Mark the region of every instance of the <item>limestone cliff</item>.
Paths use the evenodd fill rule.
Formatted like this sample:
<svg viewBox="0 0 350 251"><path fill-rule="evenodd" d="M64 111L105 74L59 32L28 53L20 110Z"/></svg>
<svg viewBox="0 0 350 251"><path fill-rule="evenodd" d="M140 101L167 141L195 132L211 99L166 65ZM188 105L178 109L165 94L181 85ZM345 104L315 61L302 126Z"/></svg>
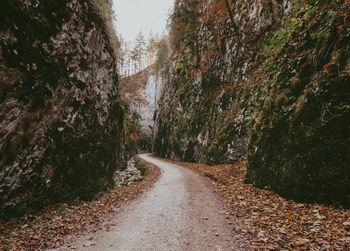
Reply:
<svg viewBox="0 0 350 251"><path fill-rule="evenodd" d="M157 132L155 140L155 152L161 156L190 161L197 161L210 163L227 162L234 161L247 152L248 138L247 124L252 118L249 103L253 97L255 87L243 84L250 72L259 65L262 60L261 54L257 53L263 46L269 31L276 21L289 11L291 5L287 0L279 4L275 1L238 1L232 5L230 9L235 10L233 21L229 17L229 12L223 0L210 3L192 0L185 3L180 1L176 2L171 24L170 45L172 50L171 61L168 83L164 83L163 95L159 103L159 110L157 114Z"/></svg>
<svg viewBox="0 0 350 251"><path fill-rule="evenodd" d="M212 163L233 162L248 151L248 163L246 181L263 188L273 189L285 196L295 199L349 205L350 176L349 103L350 98L349 43L349 1L279 1L275 0L265 1L256 0L244 1L192 1L176 1L171 23L169 63L170 68L156 116L155 154L177 160Z"/></svg>
<svg viewBox="0 0 350 251"><path fill-rule="evenodd" d="M52 1L30 0L26 1L14 0L6 0L1 2L0 15L0 180L0 217L5 218L19 215L27 211L36 210L49 203L73 199L90 199L98 192L113 185L113 173L115 169L124 167L124 144L123 111L119 103L118 82L114 53L108 34L105 22L95 5L95 1L70 0Z"/></svg>
<svg viewBox="0 0 350 251"><path fill-rule="evenodd" d="M295 2L294 11L292 15L284 20L268 42L266 49L269 53L266 60L251 82L258 87L254 107L254 120L251 126L246 181L251 182L257 186L271 188L287 197L299 200L318 201L339 205L350 206L350 64L350 36L349 1L308 1L307 4Z"/></svg>

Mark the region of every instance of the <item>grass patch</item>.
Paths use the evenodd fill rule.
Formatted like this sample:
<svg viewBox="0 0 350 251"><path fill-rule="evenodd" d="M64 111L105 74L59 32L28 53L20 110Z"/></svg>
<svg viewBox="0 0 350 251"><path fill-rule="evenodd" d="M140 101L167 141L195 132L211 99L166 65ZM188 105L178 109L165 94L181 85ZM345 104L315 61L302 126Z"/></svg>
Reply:
<svg viewBox="0 0 350 251"><path fill-rule="evenodd" d="M143 179L147 178L152 172L151 168L149 163L143 160L137 156L135 156L135 165L138 170L140 170L141 174Z"/></svg>

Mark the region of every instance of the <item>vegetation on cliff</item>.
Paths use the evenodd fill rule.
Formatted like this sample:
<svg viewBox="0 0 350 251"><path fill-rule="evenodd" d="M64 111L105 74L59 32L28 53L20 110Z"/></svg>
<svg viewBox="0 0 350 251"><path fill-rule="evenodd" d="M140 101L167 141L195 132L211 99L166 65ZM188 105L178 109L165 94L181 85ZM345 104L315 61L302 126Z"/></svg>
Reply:
<svg viewBox="0 0 350 251"><path fill-rule="evenodd" d="M100 222L113 217L121 202L136 198L143 190L153 184L160 174L154 166L148 168L140 159L135 162L147 181L115 190L113 177L120 175L124 184L130 182L115 169L124 169L127 157L150 149L153 142L155 154L168 158L210 164L182 164L206 176L226 201L226 218L232 225L235 238L242 248L288 249L348 249L350 232L349 212L350 200L350 6L350 0L209 0L176 0L169 24L169 36L162 38L152 37L147 45L141 32L133 47L116 35L113 26L112 0L25 0L4 0L0 10L0 220L7 222L0 225L0 247L6 250L55 248L64 242L64 236L99 227ZM158 80L163 81L163 88L155 116L156 126L141 124L142 107L147 103L145 89L151 81L155 87L148 90L157 99ZM320 202L327 205L312 204L308 202ZM100 193L110 188L110 193Z"/></svg>
<svg viewBox="0 0 350 251"><path fill-rule="evenodd" d="M290 198L349 206L350 175L349 108L350 93L349 88L349 1L237 1L233 2L221 0L205 3L200 0L176 1L171 21L169 63L170 69L157 114L157 133L155 139L155 153L172 159L212 163L233 162L248 151L248 166L246 181L261 187L272 189Z"/></svg>
<svg viewBox="0 0 350 251"><path fill-rule="evenodd" d="M349 2L335 1L320 3L316 1L309 1L305 4L301 1L293 1L294 8L292 13L280 21L273 35L266 45L266 61L254 74L256 79L251 82L258 87L254 103L254 120L251 125L248 164L247 182L252 182L260 187L268 186L286 196L298 199L305 199L315 201L319 200L332 203L340 203L350 207L350 171L349 167L350 159L349 129L350 113L350 37Z"/></svg>

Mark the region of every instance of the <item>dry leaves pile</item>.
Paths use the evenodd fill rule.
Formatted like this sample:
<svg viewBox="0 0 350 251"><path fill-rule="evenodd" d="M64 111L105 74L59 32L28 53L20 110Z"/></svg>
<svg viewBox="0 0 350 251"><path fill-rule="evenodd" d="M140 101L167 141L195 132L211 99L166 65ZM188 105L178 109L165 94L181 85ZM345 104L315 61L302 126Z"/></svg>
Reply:
<svg viewBox="0 0 350 251"><path fill-rule="evenodd" d="M259 189L243 182L247 163L246 156L234 164L228 164L213 166L209 166L201 164L183 163L172 162L179 164L196 171L205 176L214 187L216 191L224 198L228 218L232 227L232 232L234 237L243 250L329 250L350 250L350 210L338 209L332 207L316 204L297 203L291 200L287 201L274 192Z"/></svg>
<svg viewBox="0 0 350 251"><path fill-rule="evenodd" d="M152 186L158 178L160 174L159 168L149 164L151 168L151 172L143 181L134 183L128 186L120 188L110 191L98 200L90 202L74 202L67 204L66 203L48 207L40 213L33 215L27 215L23 217L4 224L0 224L0 250L43 250L49 248L56 248L60 246L70 237L90 232L95 232L103 229L107 230L116 223L114 219L118 209L128 201L135 199L143 192Z"/></svg>

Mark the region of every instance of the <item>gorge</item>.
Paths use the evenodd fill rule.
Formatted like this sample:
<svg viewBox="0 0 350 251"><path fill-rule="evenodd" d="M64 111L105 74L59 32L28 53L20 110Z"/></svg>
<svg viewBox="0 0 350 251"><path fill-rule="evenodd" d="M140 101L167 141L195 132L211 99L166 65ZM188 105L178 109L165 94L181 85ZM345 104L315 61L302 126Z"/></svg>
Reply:
<svg viewBox="0 0 350 251"><path fill-rule="evenodd" d="M125 168L128 156L142 150L139 141L132 138L141 131L138 124L131 130L135 117L141 117L143 128L149 138L144 139L147 151L152 146L155 155L173 160L210 164L235 163L247 156L245 182L262 189L271 190L288 199L304 202L349 207L350 175L350 58L349 0L326 1L320 0L272 0L226 1L176 0L169 21L169 34L156 45L157 57L150 67L120 80L120 43L113 30L111 0L75 0L53 1L29 0L4 0L0 12L0 217L3 220L34 212L54 203L78 200L90 200L114 186L113 173ZM135 92L127 92L129 87L136 90L150 106L145 105L131 117L130 108L142 106ZM135 85L137 74L141 75L142 87Z"/></svg>

